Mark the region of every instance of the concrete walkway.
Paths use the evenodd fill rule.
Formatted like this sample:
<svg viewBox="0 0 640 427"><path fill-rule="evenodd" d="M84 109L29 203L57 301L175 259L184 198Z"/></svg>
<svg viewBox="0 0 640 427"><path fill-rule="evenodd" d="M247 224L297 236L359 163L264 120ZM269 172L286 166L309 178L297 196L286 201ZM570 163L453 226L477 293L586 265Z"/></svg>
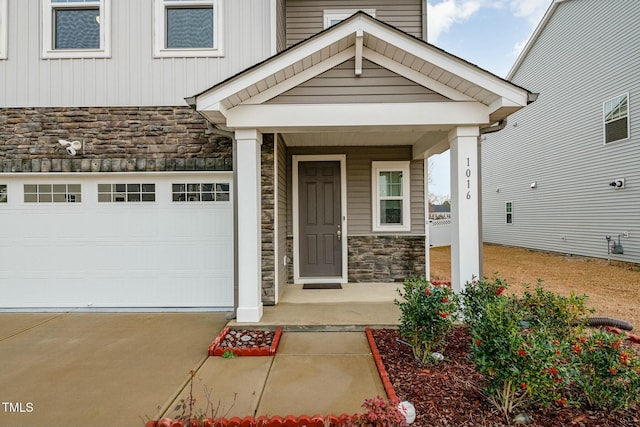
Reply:
<svg viewBox="0 0 640 427"><path fill-rule="evenodd" d="M282 326L285 331L276 356L226 359L207 356L207 348L227 322L223 313L0 313L0 426L142 426L147 419L157 419L163 414L176 415L175 408L185 396L190 386L190 372L194 370L193 394L197 399L197 411L216 416L335 414L357 412L365 398L385 395L364 334L360 332L366 325L397 326L398 310L393 303L397 284L356 288L347 285L342 291L324 290L303 290L294 286L288 287L279 305L265 308L264 321L257 325L238 325L231 321L230 326L241 328Z"/></svg>
<svg viewBox="0 0 640 427"><path fill-rule="evenodd" d="M182 413L181 402L187 402L190 394L196 399L192 414L205 414L210 417L231 417L287 415L302 415L355 413L362 410L361 406L365 399L385 394L364 333L360 332L285 332L275 356L233 358L209 357L194 378L192 390L189 385L162 416L174 418Z"/></svg>
<svg viewBox="0 0 640 427"><path fill-rule="evenodd" d="M152 417L183 387L190 370L198 368L205 360L207 345L226 323L225 313L135 313L55 313L49 314L27 313L0 313L0 402L8 402L0 407L0 426L142 426L145 416Z"/></svg>

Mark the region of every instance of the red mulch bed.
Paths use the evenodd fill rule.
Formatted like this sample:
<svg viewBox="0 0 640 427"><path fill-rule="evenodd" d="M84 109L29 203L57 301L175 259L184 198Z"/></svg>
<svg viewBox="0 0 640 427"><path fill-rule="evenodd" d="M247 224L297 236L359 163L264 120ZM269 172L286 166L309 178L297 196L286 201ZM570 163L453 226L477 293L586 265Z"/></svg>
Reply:
<svg viewBox="0 0 640 427"><path fill-rule="evenodd" d="M425 367L417 364L414 359L410 347L397 342L397 331L389 329L371 330L377 347L392 384L399 399L409 401L415 406L417 417L412 427L433 427L437 426L476 427L486 426L497 427L512 425L487 401L482 392L483 382L482 376L476 372L472 363L468 358L470 341L466 328L458 327L449 335L443 352L446 358L443 362ZM551 407L547 408L530 408L523 410L531 419L531 426L623 427L640 426L640 407L636 406L624 412L612 414L604 411L591 411L583 409ZM634 343L635 350L638 355L640 346Z"/></svg>

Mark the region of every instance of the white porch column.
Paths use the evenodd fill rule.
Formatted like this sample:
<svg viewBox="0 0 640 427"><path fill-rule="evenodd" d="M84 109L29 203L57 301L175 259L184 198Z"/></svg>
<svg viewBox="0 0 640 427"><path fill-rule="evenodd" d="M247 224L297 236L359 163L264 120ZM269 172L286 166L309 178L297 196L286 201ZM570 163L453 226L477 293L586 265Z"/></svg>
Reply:
<svg viewBox="0 0 640 427"><path fill-rule="evenodd" d="M263 306L261 298L261 155L262 134L255 129L235 130L237 160L236 164L237 186L237 210L236 214L238 234L238 305L236 315L237 322L257 322L261 319L263 312Z"/></svg>
<svg viewBox="0 0 640 427"><path fill-rule="evenodd" d="M429 188L429 157L424 159L424 204L425 226L425 277L427 280L431 280L430 269L430 249L431 243L430 228L429 207L429 197L430 193Z"/></svg>
<svg viewBox="0 0 640 427"><path fill-rule="evenodd" d="M479 213L479 175L477 141L479 130L478 126L460 126L449 133L450 150L451 198L452 223L451 266L451 276L453 289L457 294L464 289L465 283L479 276L481 264L479 245L479 226L480 222Z"/></svg>

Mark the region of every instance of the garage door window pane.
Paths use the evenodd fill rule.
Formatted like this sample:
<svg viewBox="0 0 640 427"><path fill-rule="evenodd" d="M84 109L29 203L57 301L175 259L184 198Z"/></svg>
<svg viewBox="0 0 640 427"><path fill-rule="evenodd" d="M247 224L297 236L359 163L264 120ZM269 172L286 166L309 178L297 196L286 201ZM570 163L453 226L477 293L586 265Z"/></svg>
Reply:
<svg viewBox="0 0 640 427"><path fill-rule="evenodd" d="M126 202L155 202L155 184L147 184L134 183L130 184L98 184L98 202L102 203L117 202L115 203Z"/></svg>
<svg viewBox="0 0 640 427"><path fill-rule="evenodd" d="M81 202L81 184L24 184L24 203L77 203Z"/></svg>
<svg viewBox="0 0 640 427"><path fill-rule="evenodd" d="M175 202L196 202L200 201L205 202L229 201L229 183L181 183L172 185L172 200Z"/></svg>

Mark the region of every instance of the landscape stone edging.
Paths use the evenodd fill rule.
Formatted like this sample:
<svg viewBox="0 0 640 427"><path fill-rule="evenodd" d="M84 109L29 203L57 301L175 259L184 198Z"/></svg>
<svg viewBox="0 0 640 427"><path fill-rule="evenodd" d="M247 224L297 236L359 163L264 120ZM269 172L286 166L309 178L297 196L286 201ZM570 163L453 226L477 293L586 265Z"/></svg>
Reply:
<svg viewBox="0 0 640 427"><path fill-rule="evenodd" d="M365 332L372 354L373 358L388 399L393 403L397 405L400 401L397 396L389 377L388 372L387 372L372 334L371 329L372 328L366 327Z"/></svg>
<svg viewBox="0 0 640 427"><path fill-rule="evenodd" d="M192 419L191 426L212 427L314 427L339 426L352 423L353 419L360 414L351 415L344 413L340 415L331 414L326 417L318 414L312 416L304 415L297 416L289 415L282 417L277 415L269 417L265 416L253 417L253 416L225 418L207 418L202 420ZM185 427L186 421L182 420L176 420L169 418L162 418L162 419L148 421L144 427Z"/></svg>
<svg viewBox="0 0 640 427"><path fill-rule="evenodd" d="M222 347L221 342L231 329L227 325L213 341L208 348L208 356L222 356L226 350L230 350L237 356L271 356L276 354L277 349L282 333L282 328L278 327L275 332L274 338L270 347L260 347L256 346L248 348L230 347Z"/></svg>

